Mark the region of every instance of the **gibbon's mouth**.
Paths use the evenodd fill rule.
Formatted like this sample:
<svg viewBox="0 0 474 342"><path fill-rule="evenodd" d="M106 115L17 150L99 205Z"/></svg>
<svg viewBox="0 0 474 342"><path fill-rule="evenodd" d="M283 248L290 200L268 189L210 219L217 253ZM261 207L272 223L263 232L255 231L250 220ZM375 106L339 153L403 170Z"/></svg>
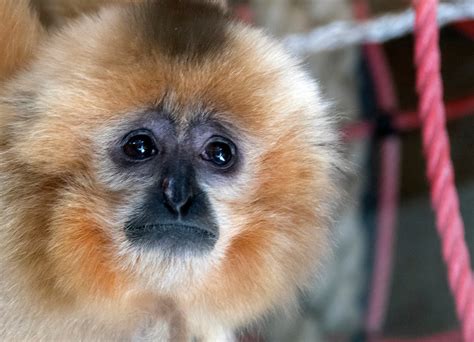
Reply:
<svg viewBox="0 0 474 342"><path fill-rule="evenodd" d="M218 239L217 229L212 229L195 225L190 225L177 222L175 223L159 223L140 225L130 225L126 227L126 234L128 239L135 244L145 245L147 247L164 249L168 252L172 253L181 251L192 250L204 251L211 250L214 246Z"/></svg>

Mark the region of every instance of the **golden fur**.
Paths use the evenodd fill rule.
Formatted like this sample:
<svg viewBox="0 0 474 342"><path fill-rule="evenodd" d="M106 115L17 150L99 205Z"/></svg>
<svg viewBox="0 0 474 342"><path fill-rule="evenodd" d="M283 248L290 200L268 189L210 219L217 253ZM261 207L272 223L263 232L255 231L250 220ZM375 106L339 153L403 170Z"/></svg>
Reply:
<svg viewBox="0 0 474 342"><path fill-rule="evenodd" d="M2 52L0 66L0 81L8 77L23 64L27 63L32 56L34 50L43 32L43 30L37 18L37 15L30 9L28 0L19 0L15 2L11 1L7 1L1 4L0 19L0 48Z"/></svg>
<svg viewBox="0 0 474 342"><path fill-rule="evenodd" d="M7 340L32 339L88 340L131 339L186 340L194 337L211 340L231 337L230 331L251 323L274 308L290 306L313 270L328 251L330 226L340 195L339 173L341 166L337 137L332 121L320 101L317 89L298 65L281 47L256 29L225 19L225 39L218 49L207 51L208 45L172 45L177 54L171 55L145 38L130 13L137 4L118 4L104 7L97 15L85 16L50 34L43 33L39 20L24 0L3 0L0 4L0 154L0 297L0 337ZM130 213L142 199L147 184L120 175L101 147L110 145L129 123L140 117L141 110L159 102L172 109L182 130L193 118L196 107L215 114L215 119L230 124L241 137L245 159L242 170L231 179L203 185L216 212L221 233L215 248L208 255L166 259L157 253L137 250L128 244L121 228ZM178 6L194 6L198 1L188 0ZM174 9L172 0L161 0Z"/></svg>

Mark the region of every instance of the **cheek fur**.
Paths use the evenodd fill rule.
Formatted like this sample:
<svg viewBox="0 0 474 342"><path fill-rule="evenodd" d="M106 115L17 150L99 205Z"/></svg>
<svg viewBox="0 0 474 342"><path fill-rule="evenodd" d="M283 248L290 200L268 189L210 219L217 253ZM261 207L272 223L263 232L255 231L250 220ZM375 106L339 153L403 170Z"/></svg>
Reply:
<svg viewBox="0 0 474 342"><path fill-rule="evenodd" d="M255 188L247 197L225 203L239 220L234 222L235 226L242 227L229 242L222 261L215 269L206 282L206 286L200 289L212 311L219 312L222 320L232 321L238 324L265 311L270 307L281 305L289 305L295 298L298 291L308 279L308 270L316 268L316 264L327 248L328 240L327 221L321 203L327 200L327 194L333 185L320 166L324 163L315 156L300 157L298 146L304 146L288 135L286 144L280 145L266 154L253 182Z"/></svg>
<svg viewBox="0 0 474 342"><path fill-rule="evenodd" d="M88 296L116 297L123 293L129 281L129 276L120 269L120 262L110 232L106 228L108 223L103 217L112 217L109 207L104 203L115 203L114 199L110 198L106 199L91 192L87 193L76 192L67 195L57 206L58 210L53 215L51 226L51 238L48 245L50 256L53 261L58 281L58 286L67 292L78 293Z"/></svg>

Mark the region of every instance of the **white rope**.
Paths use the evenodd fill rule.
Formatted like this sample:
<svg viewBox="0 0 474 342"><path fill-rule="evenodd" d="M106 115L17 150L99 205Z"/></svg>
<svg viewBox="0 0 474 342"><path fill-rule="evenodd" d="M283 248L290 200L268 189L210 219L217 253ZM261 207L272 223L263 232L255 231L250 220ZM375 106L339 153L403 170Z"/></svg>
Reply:
<svg viewBox="0 0 474 342"><path fill-rule="evenodd" d="M338 49L352 45L366 43L381 43L406 34L413 31L414 21L414 14L413 10L409 9L398 14L392 14L384 15L374 19L363 22L347 21L337 21L325 26L319 27L307 33L301 34L292 34L284 38L283 42L290 50L299 55L310 54L328 50L333 50ZM439 25L443 26L452 22L468 19L474 19L474 0L465 0L463 1L448 3L443 3L439 4L438 21Z"/></svg>

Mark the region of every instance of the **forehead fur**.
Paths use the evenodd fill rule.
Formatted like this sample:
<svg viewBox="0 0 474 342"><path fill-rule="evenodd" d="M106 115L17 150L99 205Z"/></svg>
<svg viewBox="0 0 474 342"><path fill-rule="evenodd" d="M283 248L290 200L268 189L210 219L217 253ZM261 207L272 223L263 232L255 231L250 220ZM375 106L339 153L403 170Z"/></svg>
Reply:
<svg viewBox="0 0 474 342"><path fill-rule="evenodd" d="M78 149L87 147L87 136L105 126L110 128L114 121L130 122L132 117L154 106L166 97L175 114L182 117L202 114L202 109L216 113L219 119L229 121L264 140L274 141L295 125L305 128L301 132L313 133L313 122L324 126L328 123L321 114L315 86L278 45L266 38L261 32L227 20L219 7L209 4L195 3L203 16L199 19L188 16L184 5L175 5L170 1L164 1L159 4L130 5L106 9L98 15L83 19L69 26L45 43L31 71L16 84L16 94L30 92L28 100L34 102L16 109L21 112L26 111L39 119L25 127L20 121L17 126L26 137L31 133L36 143L24 139L28 160L43 159L44 154L56 147L63 151L62 162L74 157L77 162L88 160L84 157L92 152L84 150L78 153ZM170 51L163 40L158 32L160 27L158 23L152 28L144 23L148 20L150 26L153 16L164 16L168 30L174 26L171 18L177 18L178 28L191 31ZM224 28L215 28L221 38L208 40L209 25L202 30L196 27L208 19L220 21ZM320 134L319 139L332 140L333 136ZM58 127L62 127L64 135L58 134ZM37 149L35 154L31 153L32 144ZM165 13L158 14L160 7ZM141 16L145 22L138 22ZM64 133L69 137L65 142Z"/></svg>
<svg viewBox="0 0 474 342"><path fill-rule="evenodd" d="M229 18L217 3L190 0L184 1L164 0L162 1L148 1L143 4L131 6L127 13L132 19L132 24L143 37L149 48L157 47L162 51L171 56L182 56L194 58L199 58L220 49L226 40L226 27L229 22Z"/></svg>

